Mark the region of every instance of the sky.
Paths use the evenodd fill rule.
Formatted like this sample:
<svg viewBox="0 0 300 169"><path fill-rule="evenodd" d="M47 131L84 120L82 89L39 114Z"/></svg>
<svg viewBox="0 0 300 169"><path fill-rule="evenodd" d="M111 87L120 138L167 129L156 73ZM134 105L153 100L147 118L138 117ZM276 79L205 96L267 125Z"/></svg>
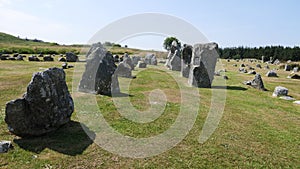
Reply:
<svg viewBox="0 0 300 169"><path fill-rule="evenodd" d="M300 14L300 1L296 0L250 0L246 1L238 0L191 0L187 1L179 0L153 0L149 1L137 0L111 0L107 1L97 0L0 0L0 32L8 33L23 38L36 39L64 44L83 44L88 43L93 36L107 26L126 17L139 14L148 13L155 13L173 16L188 23L193 26L203 34L209 41L216 42L222 47L230 47L241 46L254 47L271 45L294 46L300 46L300 24L299 20ZM166 36L175 36L177 35L143 34L139 36L134 36L118 42L123 45L125 44L129 47L160 50L162 46L163 41ZM118 28L120 31L134 29L135 25L130 24ZM140 21L134 24L147 25L146 21ZM172 25L173 28L177 26Z"/></svg>

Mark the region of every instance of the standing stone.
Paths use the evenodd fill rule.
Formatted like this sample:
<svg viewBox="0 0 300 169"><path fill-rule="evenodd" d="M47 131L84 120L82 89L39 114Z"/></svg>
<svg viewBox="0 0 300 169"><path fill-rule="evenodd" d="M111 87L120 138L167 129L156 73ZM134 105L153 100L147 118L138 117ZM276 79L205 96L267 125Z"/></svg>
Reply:
<svg viewBox="0 0 300 169"><path fill-rule="evenodd" d="M30 61L39 61L41 60L37 57L33 55L31 56L29 56L28 59Z"/></svg>
<svg viewBox="0 0 300 169"><path fill-rule="evenodd" d="M181 71L181 60L180 53L181 55L179 47L176 41L173 41L169 52L168 54L167 61L165 65L171 70L177 71Z"/></svg>
<svg viewBox="0 0 300 169"><path fill-rule="evenodd" d="M280 63L279 59L277 59L272 63L275 65L281 64Z"/></svg>
<svg viewBox="0 0 300 169"><path fill-rule="evenodd" d="M264 58L266 57L264 56L263 55L261 60L263 64L265 62Z"/></svg>
<svg viewBox="0 0 300 169"><path fill-rule="evenodd" d="M190 65L183 64L182 67L181 73L182 77L189 78L190 69Z"/></svg>
<svg viewBox="0 0 300 169"><path fill-rule="evenodd" d="M68 63L66 62L65 61L62 65L63 70L64 69L68 69Z"/></svg>
<svg viewBox="0 0 300 169"><path fill-rule="evenodd" d="M22 55L18 55L16 58L16 60L23 61L24 60Z"/></svg>
<svg viewBox="0 0 300 169"><path fill-rule="evenodd" d="M263 81L260 74L256 74L254 79L251 81L245 81L244 84L249 85L259 90L266 91L266 89L265 89Z"/></svg>
<svg viewBox="0 0 300 169"><path fill-rule="evenodd" d="M54 61L54 59L49 55L47 55L43 57L43 61Z"/></svg>
<svg viewBox="0 0 300 169"><path fill-rule="evenodd" d="M27 91L22 98L10 101L6 105L5 118L5 122L7 123L9 131L19 136L38 136L53 131L57 129L64 124L70 121L70 117L74 110L74 106L73 101L68 89L65 79L65 73L62 69L56 68L50 68L44 71L34 74L27 88Z"/></svg>
<svg viewBox="0 0 300 169"><path fill-rule="evenodd" d="M133 78L132 77L132 68L125 60L121 62L120 62L115 72L115 74L121 77Z"/></svg>
<svg viewBox="0 0 300 169"><path fill-rule="evenodd" d="M99 47L103 47L101 43L99 42L97 43L92 44L86 55L87 58L95 49Z"/></svg>
<svg viewBox="0 0 300 169"><path fill-rule="evenodd" d="M78 56L71 52L67 52L66 54L66 58L67 62L75 62L79 61Z"/></svg>
<svg viewBox="0 0 300 169"><path fill-rule="evenodd" d="M143 61L138 61L137 67L140 68L146 68L147 66L147 64Z"/></svg>
<svg viewBox="0 0 300 169"><path fill-rule="evenodd" d="M147 54L145 57L145 63L149 65L157 65L157 59L155 55L153 54Z"/></svg>
<svg viewBox="0 0 300 169"><path fill-rule="evenodd" d="M91 93L101 94L106 95L110 95L113 93L119 93L120 91L119 87L118 78L116 74L114 74L117 67L114 61L113 57L111 53L106 51L106 50L101 44L101 47L98 47L87 56L86 67L86 68L79 85L79 91Z"/></svg>
<svg viewBox="0 0 300 169"><path fill-rule="evenodd" d="M8 152L8 150L13 148L13 144L12 146L11 141L0 141L0 153L4 153Z"/></svg>
<svg viewBox="0 0 300 169"><path fill-rule="evenodd" d="M140 56L133 56L132 58L132 62L135 67L138 63L139 60L140 62L141 58Z"/></svg>
<svg viewBox="0 0 300 169"><path fill-rule="evenodd" d="M271 70L267 72L266 76L269 77L278 77L277 73L273 70Z"/></svg>
<svg viewBox="0 0 300 169"><path fill-rule="evenodd" d="M299 71L299 68L298 67L294 67L293 70L294 74L295 73Z"/></svg>
<svg viewBox="0 0 300 169"><path fill-rule="evenodd" d="M217 52L218 46L216 43L209 43L205 44L195 44L193 48L193 53L191 62L191 66L189 76L188 83L193 86L199 87L210 88L214 77L215 68L217 60L218 54Z"/></svg>
<svg viewBox="0 0 300 169"><path fill-rule="evenodd" d="M122 62L130 66L131 70L134 70L134 66L135 67L133 63L131 58L128 56L129 57L124 57L123 61Z"/></svg>
<svg viewBox="0 0 300 169"><path fill-rule="evenodd" d="M192 55L193 51L193 49L191 45L187 45L185 44L182 50L182 55L183 63L187 65L189 65L191 62Z"/></svg>
<svg viewBox="0 0 300 169"><path fill-rule="evenodd" d="M300 75L295 73L291 73L287 78L296 79L300 79Z"/></svg>
<svg viewBox="0 0 300 169"><path fill-rule="evenodd" d="M280 96L287 96L288 94L288 89L284 87L280 86L277 86L274 90L273 94L271 95L275 97Z"/></svg>
<svg viewBox="0 0 300 169"><path fill-rule="evenodd" d="M60 62L66 62L66 59L63 57L59 57L58 60Z"/></svg>
<svg viewBox="0 0 300 169"><path fill-rule="evenodd" d="M291 66L287 64L285 64L284 71L290 71L291 70Z"/></svg>
<svg viewBox="0 0 300 169"><path fill-rule="evenodd" d="M260 68L261 70L262 66L260 64L256 64L256 68Z"/></svg>

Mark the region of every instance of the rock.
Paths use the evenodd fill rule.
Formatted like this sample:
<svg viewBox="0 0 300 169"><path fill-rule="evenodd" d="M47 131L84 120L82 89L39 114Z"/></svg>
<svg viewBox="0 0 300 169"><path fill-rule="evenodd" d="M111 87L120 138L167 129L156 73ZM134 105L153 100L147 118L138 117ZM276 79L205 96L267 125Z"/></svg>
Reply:
<svg viewBox="0 0 300 169"><path fill-rule="evenodd" d="M284 70L286 71L290 71L291 70L291 66L287 64L285 64Z"/></svg>
<svg viewBox="0 0 300 169"><path fill-rule="evenodd" d="M132 62L135 67L138 63L139 60L140 62L141 58L140 56L133 56L132 58Z"/></svg>
<svg viewBox="0 0 300 169"><path fill-rule="evenodd" d="M125 62L125 60L121 62L120 62L115 72L115 74L121 77L133 78L132 77L132 68L129 64Z"/></svg>
<svg viewBox="0 0 300 169"><path fill-rule="evenodd" d="M289 96L281 96L280 99L291 101L296 99L292 98L294 97Z"/></svg>
<svg viewBox="0 0 300 169"><path fill-rule="evenodd" d="M68 62L67 64L66 62L62 64L62 68L65 69L69 68L68 67Z"/></svg>
<svg viewBox="0 0 300 169"><path fill-rule="evenodd" d="M293 70L294 73L299 72L299 68L298 67L294 67Z"/></svg>
<svg viewBox="0 0 300 169"><path fill-rule="evenodd" d="M48 55L43 57L43 61L54 61L54 59L50 56Z"/></svg>
<svg viewBox="0 0 300 169"><path fill-rule="evenodd" d="M9 57L8 60L15 60L17 59L13 57Z"/></svg>
<svg viewBox="0 0 300 169"><path fill-rule="evenodd" d="M97 43L92 44L89 50L86 55L87 58L95 49L99 47L102 48L103 47L101 43L99 42ZM119 59L119 56L118 57Z"/></svg>
<svg viewBox="0 0 300 169"><path fill-rule="evenodd" d="M243 68L239 68L239 72L242 73L247 73L248 72L247 69Z"/></svg>
<svg viewBox="0 0 300 169"><path fill-rule="evenodd" d="M18 55L16 58L16 60L23 61L24 60L22 55Z"/></svg>
<svg viewBox="0 0 300 169"><path fill-rule="evenodd" d="M8 150L13 148L13 144L12 146L11 141L2 141L4 140L0 141L0 153L4 153L8 152Z"/></svg>
<svg viewBox="0 0 300 169"><path fill-rule="evenodd" d="M267 65L263 68L267 69L270 69L268 65Z"/></svg>
<svg viewBox="0 0 300 169"><path fill-rule="evenodd" d="M189 77L190 69L190 65L183 64L181 72L182 77L188 78Z"/></svg>
<svg viewBox="0 0 300 169"><path fill-rule="evenodd" d="M113 93L119 93L120 91L118 80L118 78L116 74L114 74L117 67L114 61L113 57L111 53L106 51L106 49L101 45L91 52L89 56L86 56L86 68L79 85L79 91L83 92L101 94L106 95L110 95Z"/></svg>
<svg viewBox="0 0 300 169"><path fill-rule="evenodd" d="M300 105L300 100L296 101L295 101L292 103Z"/></svg>
<svg viewBox="0 0 300 169"><path fill-rule="evenodd" d="M11 56L2 54L0 57L0 60L9 60L7 59Z"/></svg>
<svg viewBox="0 0 300 169"><path fill-rule="evenodd" d="M228 80L229 79L228 76L224 75L223 78L223 79Z"/></svg>
<svg viewBox="0 0 300 169"><path fill-rule="evenodd" d="M239 66L242 67L246 67L243 63Z"/></svg>
<svg viewBox="0 0 300 169"><path fill-rule="evenodd" d="M44 57L44 55L43 54L39 54L38 57Z"/></svg>
<svg viewBox="0 0 300 169"><path fill-rule="evenodd" d="M247 73L250 74L255 75L256 73L257 72L253 70Z"/></svg>
<svg viewBox="0 0 300 169"><path fill-rule="evenodd" d="M146 68L147 66L147 64L143 61L138 61L137 67L140 68Z"/></svg>
<svg viewBox="0 0 300 169"><path fill-rule="evenodd" d="M275 65L281 64L280 63L280 62L277 58L273 63Z"/></svg>
<svg viewBox="0 0 300 169"><path fill-rule="evenodd" d="M129 57L124 57L123 61L122 62L130 66L131 70L134 70L134 66L135 67L133 63L131 58Z"/></svg>
<svg viewBox="0 0 300 169"><path fill-rule="evenodd" d="M147 54L145 57L145 63L148 65L157 65L157 59L155 55L153 54Z"/></svg>
<svg viewBox="0 0 300 169"><path fill-rule="evenodd" d="M67 52L66 55L66 61L69 62L75 62L79 61L78 56L71 52Z"/></svg>
<svg viewBox="0 0 300 169"><path fill-rule="evenodd" d="M190 71L189 76L188 83L193 86L198 87L210 88L214 77L215 68L217 60L218 55L217 51L218 47L218 44L214 43L208 43L204 44L195 44L193 48L193 52Z"/></svg>
<svg viewBox="0 0 300 169"><path fill-rule="evenodd" d="M165 65L171 70L177 71L181 71L181 58L180 53L181 55L180 49L176 41L173 41L169 52L167 57L167 61Z"/></svg>
<svg viewBox="0 0 300 169"><path fill-rule="evenodd" d="M277 73L273 70L271 70L267 72L266 76L269 77L278 77Z"/></svg>
<svg viewBox="0 0 300 169"><path fill-rule="evenodd" d="M277 86L277 88L276 86L272 95L273 96L275 97L280 96L287 96L288 94L288 89L284 87L280 86Z"/></svg>
<svg viewBox="0 0 300 169"><path fill-rule="evenodd" d="M244 84L249 85L259 90L266 91L265 87L264 86L263 81L260 74L256 74L254 79L251 81L245 81Z"/></svg>
<svg viewBox="0 0 300 169"><path fill-rule="evenodd" d="M239 66L236 64L231 65L234 67L235 67Z"/></svg>
<svg viewBox="0 0 300 169"><path fill-rule="evenodd" d="M260 64L256 64L256 68L260 68L261 70L262 66Z"/></svg>
<svg viewBox="0 0 300 169"><path fill-rule="evenodd" d="M31 56L29 56L28 59L30 61L39 61L41 60L37 57L33 55Z"/></svg>
<svg viewBox="0 0 300 169"><path fill-rule="evenodd" d="M119 55L113 55L114 62L119 62Z"/></svg>
<svg viewBox="0 0 300 169"><path fill-rule="evenodd" d="M68 65L68 68L73 68L75 66L71 65Z"/></svg>
<svg viewBox="0 0 300 169"><path fill-rule="evenodd" d="M295 73L291 73L287 78L296 79L300 79L300 75Z"/></svg>
<svg viewBox="0 0 300 169"><path fill-rule="evenodd" d="M66 58L62 57L59 57L58 60L60 62L66 62L67 61Z"/></svg>
<svg viewBox="0 0 300 169"><path fill-rule="evenodd" d="M191 45L187 45L185 44L182 50L182 54L180 55L182 55L182 59L184 64L188 65L192 62L191 61L193 51L193 47Z"/></svg>
<svg viewBox="0 0 300 169"><path fill-rule="evenodd" d="M250 70L254 70L256 69L250 66L248 66L248 69Z"/></svg>
<svg viewBox="0 0 300 169"><path fill-rule="evenodd" d="M19 136L37 136L45 134L49 132L54 131L64 124L70 121L70 117L74 110L74 106L72 98L68 90L65 79L65 73L63 69L55 68L50 68L42 72L35 73L32 78L27 88L27 91L22 98L10 101L6 105L5 118L5 122L7 123L9 131Z"/></svg>

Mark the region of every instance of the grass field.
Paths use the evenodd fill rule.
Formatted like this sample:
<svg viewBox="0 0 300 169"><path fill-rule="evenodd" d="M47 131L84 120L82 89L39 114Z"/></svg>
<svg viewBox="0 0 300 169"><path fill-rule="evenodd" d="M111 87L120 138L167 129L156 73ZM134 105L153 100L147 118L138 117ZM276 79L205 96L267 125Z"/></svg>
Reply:
<svg viewBox="0 0 300 169"><path fill-rule="evenodd" d="M266 69L256 69L262 76L267 92L260 91L242 84L243 80L253 80L253 75L242 74L237 71L238 67L232 67L233 63L242 64L239 62L222 60L228 77L226 90L227 94L224 114L218 127L211 137L203 144L198 143L198 139L210 107L212 89L198 89L200 96L200 105L198 114L195 124L183 141L170 150L156 156L138 159L126 158L109 152L96 145L85 133L81 127L75 112L72 117L72 122L60 128L57 132L41 137L24 139L10 134L4 121L5 107L6 102L22 96L33 73L54 66L60 67L62 63L54 62L0 61L0 140L13 140L14 149L4 154L0 154L0 168L300 168L300 106L287 101L272 97L272 93L275 87L280 85L289 89L289 94L300 101L299 80L287 79L288 72L278 70L279 78L270 78L265 76ZM178 73L167 70L162 65L150 67L142 72L139 68L133 72L138 77L130 82L129 94L131 95L130 100L135 108L142 110L149 108L148 95L153 89L161 89L167 97L166 109L162 115L155 121L143 124L134 123L120 115L115 107L111 97L105 96L96 96L99 108L108 123L122 134L138 138L154 136L161 133L170 127L177 117L180 106L180 98L179 89L175 81L168 75ZM72 90L73 69L66 69L68 89ZM129 79L119 78L120 83ZM255 67L255 63L245 63Z"/></svg>

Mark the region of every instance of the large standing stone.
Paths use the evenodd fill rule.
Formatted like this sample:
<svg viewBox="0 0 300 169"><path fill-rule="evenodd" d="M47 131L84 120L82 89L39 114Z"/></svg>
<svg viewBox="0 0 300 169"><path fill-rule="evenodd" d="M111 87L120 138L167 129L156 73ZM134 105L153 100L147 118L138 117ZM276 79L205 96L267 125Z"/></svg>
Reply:
<svg viewBox="0 0 300 169"><path fill-rule="evenodd" d="M214 77L215 68L217 60L218 54L217 52L218 46L216 43L209 43L205 44L195 44L193 48L193 52L190 71L189 76L188 82L189 84L197 87L201 87L210 88Z"/></svg>
<svg viewBox="0 0 300 169"><path fill-rule="evenodd" d="M54 57L53 59L50 55L47 55L43 57L43 61L54 61Z"/></svg>
<svg viewBox="0 0 300 169"><path fill-rule="evenodd" d="M133 78L132 77L132 69L131 65L126 62L125 61L127 60L122 60L124 61L120 62L115 72L115 74L121 77Z"/></svg>
<svg viewBox="0 0 300 169"><path fill-rule="evenodd" d="M139 56L133 56L132 58L132 62L134 65L135 66L139 63L137 62L141 60L141 57Z"/></svg>
<svg viewBox="0 0 300 169"><path fill-rule="evenodd" d="M111 53L106 51L106 50L101 44L101 47L97 47L93 52L91 52L89 56L87 56L86 68L79 85L79 90L83 92L94 93L99 94L110 95L113 93L119 93L120 91L119 86L118 79L116 74L114 74L117 67L114 61L113 57Z"/></svg>
<svg viewBox="0 0 300 169"><path fill-rule="evenodd" d="M271 95L275 97L280 96L287 96L288 94L288 89L284 87L280 86L277 86L274 90L273 94Z"/></svg>
<svg viewBox="0 0 300 169"><path fill-rule="evenodd" d="M146 68L147 66L147 64L143 61L138 61L137 67L140 68Z"/></svg>
<svg viewBox="0 0 300 169"><path fill-rule="evenodd" d="M291 70L291 66L287 64L285 64L284 70L286 71L290 71Z"/></svg>
<svg viewBox="0 0 300 169"><path fill-rule="evenodd" d="M147 54L145 57L145 63L149 65L157 65L157 59L155 55L156 54L151 53L153 54Z"/></svg>
<svg viewBox="0 0 300 169"><path fill-rule="evenodd" d="M265 89L263 81L260 74L256 74L254 79L251 81L245 81L244 84L249 85L259 90L266 91L266 89Z"/></svg>
<svg viewBox="0 0 300 169"><path fill-rule="evenodd" d="M27 88L27 91L22 98L10 101L6 104L5 121L7 123L9 131L17 135L22 136L36 136L44 134L55 130L64 124L70 121L71 114L73 113L74 107L73 101L67 87L65 79L65 73L62 69L56 68L51 68L41 72L34 74Z"/></svg>
<svg viewBox="0 0 300 169"><path fill-rule="evenodd" d="M171 70L177 71L181 71L181 56L180 56L181 54L180 49L176 41L173 41L169 52L167 57L167 61L165 65Z"/></svg>
<svg viewBox="0 0 300 169"><path fill-rule="evenodd" d="M66 58L67 62L75 62L79 61L78 56L71 52L67 52L66 54Z"/></svg>
<svg viewBox="0 0 300 169"><path fill-rule="evenodd" d="M182 50L182 55L183 63L187 65L189 65L191 62L192 55L193 51L193 47L191 45L187 45L185 44Z"/></svg>
<svg viewBox="0 0 300 169"><path fill-rule="evenodd" d="M273 70L271 70L267 72L266 76L269 77L278 77L277 73Z"/></svg>
<svg viewBox="0 0 300 169"><path fill-rule="evenodd" d="M128 56L129 57L124 57L122 62L130 66L131 70L134 70L134 66L135 67L133 63L131 58Z"/></svg>

